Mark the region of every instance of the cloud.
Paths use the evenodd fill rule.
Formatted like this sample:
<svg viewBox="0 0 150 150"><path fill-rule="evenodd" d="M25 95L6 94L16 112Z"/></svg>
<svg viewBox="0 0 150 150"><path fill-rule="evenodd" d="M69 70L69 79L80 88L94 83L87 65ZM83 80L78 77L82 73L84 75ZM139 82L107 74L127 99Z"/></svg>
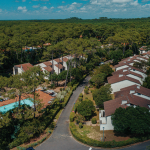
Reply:
<svg viewBox="0 0 150 150"><path fill-rule="evenodd" d="M15 2L20 2L17 0L15 0Z"/></svg>
<svg viewBox="0 0 150 150"><path fill-rule="evenodd" d="M44 10L49 9L46 7L48 6L46 6L40 7Z"/></svg>
<svg viewBox="0 0 150 150"><path fill-rule="evenodd" d="M142 0L142 2L149 2L150 0Z"/></svg>
<svg viewBox="0 0 150 150"><path fill-rule="evenodd" d="M65 1L62 1L62 3L65 3Z"/></svg>
<svg viewBox="0 0 150 150"><path fill-rule="evenodd" d="M19 11L26 12L27 11L26 6L22 7L23 6L19 6L18 9Z"/></svg>
<svg viewBox="0 0 150 150"><path fill-rule="evenodd" d="M26 0L22 0L22 2L26 2Z"/></svg>
<svg viewBox="0 0 150 150"><path fill-rule="evenodd" d="M48 0L40 0L43 1L50 1Z"/></svg>
<svg viewBox="0 0 150 150"><path fill-rule="evenodd" d="M0 14L2 11L2 9L0 9Z"/></svg>
<svg viewBox="0 0 150 150"><path fill-rule="evenodd" d="M41 5L34 5L31 7L36 8L37 8Z"/></svg>
<svg viewBox="0 0 150 150"><path fill-rule="evenodd" d="M50 9L54 9L53 5Z"/></svg>
<svg viewBox="0 0 150 150"><path fill-rule="evenodd" d="M132 5L137 6L138 4L138 0L135 1L130 3Z"/></svg>
<svg viewBox="0 0 150 150"><path fill-rule="evenodd" d="M111 2L118 3L122 3L131 2L133 0L114 0Z"/></svg>
<svg viewBox="0 0 150 150"><path fill-rule="evenodd" d="M38 0L31 0L34 1L40 1Z"/></svg>

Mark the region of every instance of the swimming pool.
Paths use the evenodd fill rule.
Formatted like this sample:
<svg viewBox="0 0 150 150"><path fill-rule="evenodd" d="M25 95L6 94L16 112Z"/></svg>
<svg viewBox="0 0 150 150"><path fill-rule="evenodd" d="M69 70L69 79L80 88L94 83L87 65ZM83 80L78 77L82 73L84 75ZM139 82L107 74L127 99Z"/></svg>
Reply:
<svg viewBox="0 0 150 150"><path fill-rule="evenodd" d="M4 113L16 107L18 107L19 103L19 101L3 106L0 107L0 112ZM20 105L26 104L30 106L34 105L32 104L34 103L30 101L32 100L26 99L20 101Z"/></svg>

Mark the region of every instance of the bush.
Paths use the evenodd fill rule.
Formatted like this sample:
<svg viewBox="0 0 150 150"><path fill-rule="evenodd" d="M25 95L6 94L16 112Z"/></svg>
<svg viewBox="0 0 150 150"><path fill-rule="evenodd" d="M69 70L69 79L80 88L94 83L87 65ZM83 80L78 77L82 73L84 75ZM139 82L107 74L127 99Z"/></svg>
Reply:
<svg viewBox="0 0 150 150"><path fill-rule="evenodd" d="M77 118L76 120L76 124L79 124L80 122Z"/></svg>
<svg viewBox="0 0 150 150"><path fill-rule="evenodd" d="M87 96L86 98L85 96L85 100L88 100Z"/></svg>
<svg viewBox="0 0 150 150"><path fill-rule="evenodd" d="M73 122L75 117L75 113L73 112L71 112L70 115L70 122Z"/></svg>
<svg viewBox="0 0 150 150"><path fill-rule="evenodd" d="M80 92L79 97L83 97L83 94L81 93Z"/></svg>
<svg viewBox="0 0 150 150"><path fill-rule="evenodd" d="M92 118L92 124L96 124L97 122L96 118Z"/></svg>
<svg viewBox="0 0 150 150"><path fill-rule="evenodd" d="M83 127L82 123L79 123L79 128L81 129Z"/></svg>
<svg viewBox="0 0 150 150"><path fill-rule="evenodd" d="M88 89L84 89L84 93L88 94Z"/></svg>
<svg viewBox="0 0 150 150"><path fill-rule="evenodd" d="M92 94L94 90L91 90L91 92Z"/></svg>
<svg viewBox="0 0 150 150"><path fill-rule="evenodd" d="M81 97L78 98L80 102L84 99Z"/></svg>
<svg viewBox="0 0 150 150"><path fill-rule="evenodd" d="M79 141L90 146L100 147L109 148L120 147L136 143L140 142L144 140L146 140L150 138L150 136L145 137L141 138L131 138L127 140L123 141L120 141L116 142L115 140L111 141L106 141L104 142L95 140L87 137L88 136L83 136L78 132L74 123L72 123L74 122L70 123L70 130L73 136Z"/></svg>

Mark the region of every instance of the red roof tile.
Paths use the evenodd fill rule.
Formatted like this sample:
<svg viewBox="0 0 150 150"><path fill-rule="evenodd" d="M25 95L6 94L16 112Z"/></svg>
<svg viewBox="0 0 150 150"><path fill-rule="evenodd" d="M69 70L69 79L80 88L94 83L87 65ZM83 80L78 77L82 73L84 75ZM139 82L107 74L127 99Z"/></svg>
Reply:
<svg viewBox="0 0 150 150"><path fill-rule="evenodd" d="M47 66L52 66L52 63L49 61L45 62L42 62Z"/></svg>
<svg viewBox="0 0 150 150"><path fill-rule="evenodd" d="M23 71L29 70L29 68L33 67L33 65L29 63L27 63L23 64L15 65L16 67L21 68L22 65Z"/></svg>
<svg viewBox="0 0 150 150"><path fill-rule="evenodd" d="M49 66L47 67L42 67L49 72L52 72L53 69Z"/></svg>
<svg viewBox="0 0 150 150"><path fill-rule="evenodd" d="M59 64L54 65L58 68L58 66L60 70L61 69L65 67L60 64Z"/></svg>
<svg viewBox="0 0 150 150"><path fill-rule="evenodd" d="M143 78L143 76L134 72L133 72L129 70L127 69L129 68L126 68L119 70L112 73L113 76L121 74L126 75L131 74L137 76L141 78ZM122 72L124 71L122 70L128 70L126 71Z"/></svg>
<svg viewBox="0 0 150 150"><path fill-rule="evenodd" d="M63 61L66 62L69 60L65 57L63 57Z"/></svg>
<svg viewBox="0 0 150 150"><path fill-rule="evenodd" d="M46 43L42 45L47 46L51 45L51 43L50 43Z"/></svg>
<svg viewBox="0 0 150 150"><path fill-rule="evenodd" d="M134 82L138 84L141 84L140 81L137 80L132 78L125 75L124 75L120 77L118 76L120 75L115 75L117 76L112 76L109 78L107 78L109 84L111 84L119 82L126 80L128 80L132 82Z"/></svg>
<svg viewBox="0 0 150 150"><path fill-rule="evenodd" d="M108 101L104 102L104 104L105 116L109 116L113 114L117 108L121 107L125 108L128 107L126 104L137 105L135 106L146 107L148 109L150 109L148 106L149 104L150 106L150 100L149 100L136 96L137 95L127 94L125 95L120 97L113 100ZM122 100L126 100L128 102L125 104L122 104Z"/></svg>
<svg viewBox="0 0 150 150"><path fill-rule="evenodd" d="M60 57L60 59L58 58L57 59L53 59L58 63L63 61L62 60Z"/></svg>

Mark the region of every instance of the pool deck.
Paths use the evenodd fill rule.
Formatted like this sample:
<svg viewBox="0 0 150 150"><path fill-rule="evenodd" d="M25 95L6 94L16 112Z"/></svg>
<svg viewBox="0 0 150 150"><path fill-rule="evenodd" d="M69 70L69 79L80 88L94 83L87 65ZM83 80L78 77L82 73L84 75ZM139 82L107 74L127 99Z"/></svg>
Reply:
<svg viewBox="0 0 150 150"><path fill-rule="evenodd" d="M39 95L38 99L43 100L42 103L44 103L43 109L44 108L48 105L49 105L48 102L49 102L51 98L54 98L48 94L47 94L43 92L39 89L39 90L35 92L39 94ZM16 97L14 98L16 99L11 99L1 102L0 103L0 107L3 106L13 103L19 100L19 96L18 96ZM30 94L22 94L21 99L21 100L26 99L30 97L31 98L35 97L34 96Z"/></svg>

